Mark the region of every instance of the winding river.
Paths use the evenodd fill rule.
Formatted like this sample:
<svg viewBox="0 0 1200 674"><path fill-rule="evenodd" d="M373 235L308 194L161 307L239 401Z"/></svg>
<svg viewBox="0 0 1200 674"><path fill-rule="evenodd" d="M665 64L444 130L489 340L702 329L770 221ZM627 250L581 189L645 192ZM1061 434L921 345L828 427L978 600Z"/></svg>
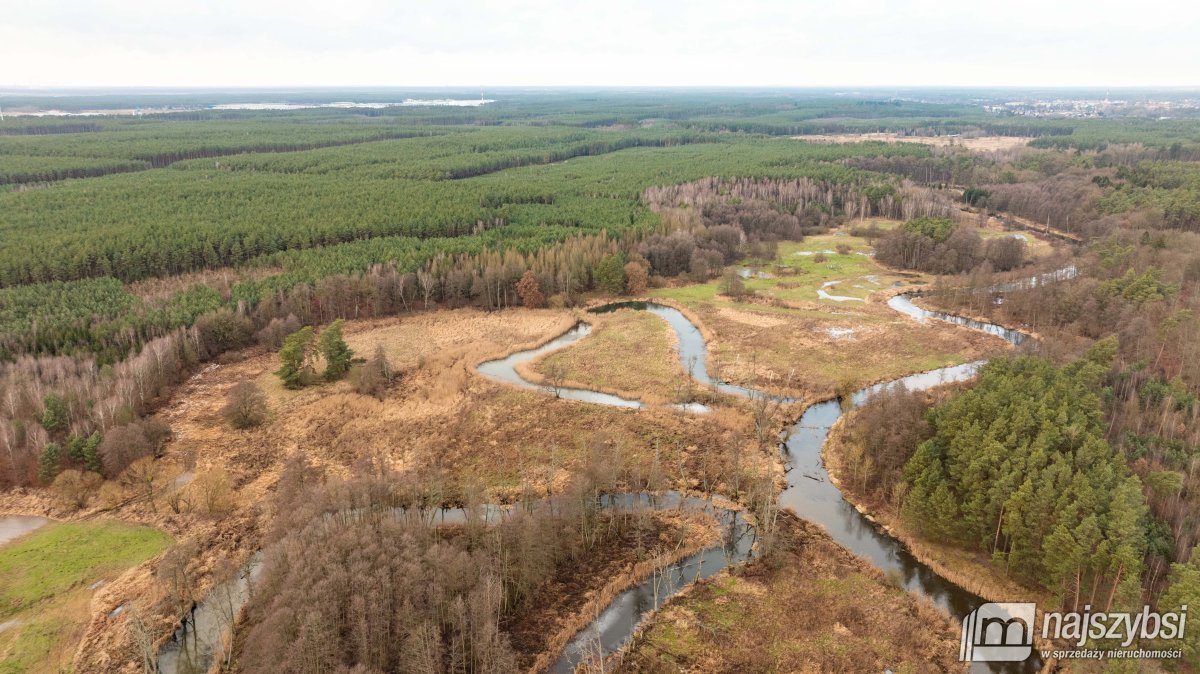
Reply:
<svg viewBox="0 0 1200 674"><path fill-rule="evenodd" d="M985 601L945 579L916 559L905 546L856 510L831 481L820 454L831 428L843 413L842 401L834 399L810 405L787 431L780 449L791 479L779 497L780 505L825 528L833 540L890 574L898 576L906 589L923 596L958 620ZM753 557L754 530L736 512L718 508L693 497L682 497L682 505L706 508L722 523L723 541L666 567L620 595L569 643L552 669L556 674L570 672L588 657L611 655L623 648L644 617L692 582ZM197 666L206 668L226 637L218 601L233 602L224 609L238 611L247 599L259 566L256 558L248 573L211 593L197 605L159 655L159 671L171 674ZM676 333L680 363L695 381L721 393L749 398L772 397L769 393L721 381L707 371L708 348L699 328L677 309L652 302L616 302L589 310L597 314L625 308L648 311L664 319ZM636 410L644 405L638 400L585 389L561 387L556 390L522 378L515 366L573 344L591 333L591 326L582 322L543 345L479 364L478 371L492 380L556 394L561 398ZM857 407L883 388L899 383L914 391L972 378L985 360L915 374L862 389L851 396L850 405ZM1016 346L1030 337L1024 333L988 323L924 309L912 303L912 293L892 296L888 306L918 321L941 320L1002 337ZM975 663L971 671L1036 672L1042 667L1036 655L1022 663ZM681 496L669 493L651 500L654 507L679 507ZM646 494L613 495L611 503L627 504L636 499L647 500ZM466 517L462 510L444 510L440 517L448 522ZM689 412L704 413L710 408L698 403L675 405ZM795 398L778 397L784 403L800 402Z"/></svg>
<svg viewBox="0 0 1200 674"><path fill-rule="evenodd" d="M790 480L780 496L780 505L825 528L835 541L889 574L897 576L908 591L922 595L958 620L986 601L945 579L915 558L903 543L895 539L853 507L832 482L820 455L831 428L844 412L843 400L833 399L811 405L787 431L781 448ZM553 671L569 672L589 654L595 654L598 645L606 655L617 651L625 644L646 612L661 602L659 594L647 594L648 581L632 591L641 599L619 598L565 650ZM677 336L679 357L685 369L699 382L729 395L753 397L767 394L713 379L707 371L707 346L699 329L678 309L650 302L617 302L592 309L596 314L626 308L648 311L666 320ZM875 393L899 383L911 390L923 390L972 378L985 361L978 361L903 377L859 390L850 397L850 406L859 407ZM913 303L914 294L899 294L890 299L887 306L918 321L938 320L986 332L1018 346L1030 337L1024 332L959 316L925 309ZM510 364L527 361L573 342L591 331L580 324L563 336L578 335L560 344L557 339L543 346L480 365L480 371L489 377L530 388L544 388L522 379ZM1036 655L1023 663L975 663L972 671L1037 672L1042 666ZM582 395L571 397L604 404L604 397L629 402L606 394ZM721 570L710 567L700 578ZM596 632L605 635L597 641Z"/></svg>

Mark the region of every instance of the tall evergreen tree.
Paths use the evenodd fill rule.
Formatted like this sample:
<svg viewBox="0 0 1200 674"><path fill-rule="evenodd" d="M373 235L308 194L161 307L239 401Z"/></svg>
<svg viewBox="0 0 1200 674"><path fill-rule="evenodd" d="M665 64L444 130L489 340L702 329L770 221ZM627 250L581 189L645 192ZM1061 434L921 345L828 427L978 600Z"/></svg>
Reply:
<svg viewBox="0 0 1200 674"><path fill-rule="evenodd" d="M312 326L306 326L287 337L280 351L281 366L275 373L282 379L285 386L290 389L296 389L304 386L311 374L310 362L314 335Z"/></svg>
<svg viewBox="0 0 1200 674"><path fill-rule="evenodd" d="M1065 605L1113 606L1125 600L1127 581L1139 574L1144 543L1141 523L1146 511L1140 483L1105 440L1098 392L1112 352L1104 341L1086 358L1061 368L1039 358L999 359L984 367L975 387L948 400L929 414L934 436L921 444L904 469L908 492L902 510L908 521L929 538L958 543L992 553L993 559L1026 580L1042 582L1061 596Z"/></svg>
<svg viewBox="0 0 1200 674"><path fill-rule="evenodd" d="M322 331L318 339L318 348L326 363L324 378L328 381L335 381L344 377L349 370L353 359L353 353L344 340L343 335L343 321L339 319L332 323Z"/></svg>

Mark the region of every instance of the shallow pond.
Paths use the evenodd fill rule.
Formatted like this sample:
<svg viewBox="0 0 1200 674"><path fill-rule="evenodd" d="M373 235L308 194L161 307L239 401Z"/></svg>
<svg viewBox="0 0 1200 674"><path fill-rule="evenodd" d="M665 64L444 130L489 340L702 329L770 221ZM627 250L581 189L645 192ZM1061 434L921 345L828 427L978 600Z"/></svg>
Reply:
<svg viewBox="0 0 1200 674"><path fill-rule="evenodd" d="M0 516L0 545L24 535L48 523L50 520L44 517L12 515Z"/></svg>

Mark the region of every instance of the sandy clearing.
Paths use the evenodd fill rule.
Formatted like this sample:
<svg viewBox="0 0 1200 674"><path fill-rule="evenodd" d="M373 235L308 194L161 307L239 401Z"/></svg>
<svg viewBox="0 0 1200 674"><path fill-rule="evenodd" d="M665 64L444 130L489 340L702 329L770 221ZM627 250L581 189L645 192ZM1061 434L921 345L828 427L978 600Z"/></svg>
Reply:
<svg viewBox="0 0 1200 674"><path fill-rule="evenodd" d="M872 141L879 141L891 143L900 142L918 143L937 147L960 146L972 151L985 152L1009 150L1026 145L1033 138L1023 137L993 136L970 137L956 136L901 136L895 133L875 132L877 133L792 136L794 139L817 143L852 143Z"/></svg>

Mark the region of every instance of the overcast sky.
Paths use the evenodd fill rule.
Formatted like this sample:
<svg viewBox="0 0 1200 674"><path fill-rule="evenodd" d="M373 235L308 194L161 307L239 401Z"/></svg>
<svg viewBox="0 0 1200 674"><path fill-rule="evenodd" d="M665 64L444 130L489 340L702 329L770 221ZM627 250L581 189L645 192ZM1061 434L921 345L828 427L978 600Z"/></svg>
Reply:
<svg viewBox="0 0 1200 674"><path fill-rule="evenodd" d="M1195 1L1011 0L996 2L941 0L597 0L591 1L495 0L0 0L0 86L327 86L673 85L754 86L977 85L1200 86L1200 3Z"/></svg>

